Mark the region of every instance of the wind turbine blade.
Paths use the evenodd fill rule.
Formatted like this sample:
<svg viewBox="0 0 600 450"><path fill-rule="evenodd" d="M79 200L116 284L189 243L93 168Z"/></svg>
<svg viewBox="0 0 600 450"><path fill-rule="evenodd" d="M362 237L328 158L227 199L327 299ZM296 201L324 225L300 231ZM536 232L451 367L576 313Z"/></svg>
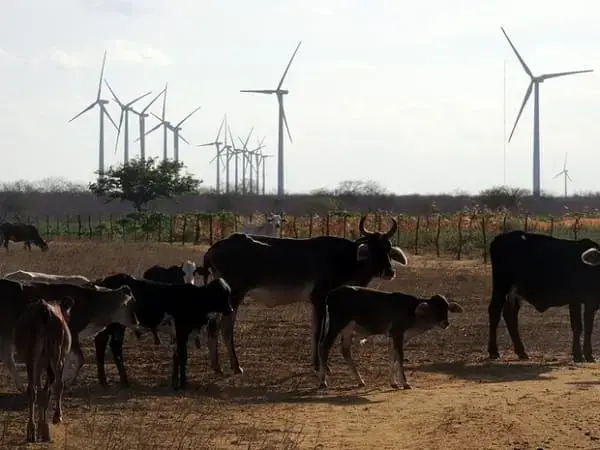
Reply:
<svg viewBox="0 0 600 450"><path fill-rule="evenodd" d="M208 146L215 145L215 142L209 142L211 143L200 144L195 145L198 147Z"/></svg>
<svg viewBox="0 0 600 450"><path fill-rule="evenodd" d="M277 92L274 90L240 90L240 92L245 93L256 93L269 94L273 94Z"/></svg>
<svg viewBox="0 0 600 450"><path fill-rule="evenodd" d="M232 150L236 150L235 146L234 145L234 140L232 134L231 128L229 127L228 126L229 135L231 143L231 148Z"/></svg>
<svg viewBox="0 0 600 450"><path fill-rule="evenodd" d="M118 128L118 127L115 122L106 108L103 104L101 104L102 110L104 114L106 114L110 121L117 130Z"/></svg>
<svg viewBox="0 0 600 450"><path fill-rule="evenodd" d="M263 145L263 144L266 138L266 136L265 136L260 140L259 144L259 148L260 146L262 149Z"/></svg>
<svg viewBox="0 0 600 450"><path fill-rule="evenodd" d="M69 123L76 119L77 118L82 115L86 112L92 109L97 103L97 101L96 101L92 103L91 104L76 115L71 119L68 121Z"/></svg>
<svg viewBox="0 0 600 450"><path fill-rule="evenodd" d="M199 106L191 112L180 121L175 127L178 128L189 118L195 113L202 108Z"/></svg>
<svg viewBox="0 0 600 450"><path fill-rule="evenodd" d="M145 132L144 136L146 136L150 134L152 132L159 128L162 124L162 122L159 123L148 131L146 132ZM139 140L139 138L135 141Z"/></svg>
<svg viewBox="0 0 600 450"><path fill-rule="evenodd" d="M564 173L562 172L564 171L562 171L558 173L552 178L555 179Z"/></svg>
<svg viewBox="0 0 600 450"><path fill-rule="evenodd" d="M526 104L531 94L534 81L531 81L525 94L523 102L520 109L513 127L509 137L508 142L510 142L517 125Z"/></svg>
<svg viewBox="0 0 600 450"><path fill-rule="evenodd" d="M215 139L215 143L218 142L220 135L226 119L226 116L224 116L220 125L217 135Z"/></svg>
<svg viewBox="0 0 600 450"><path fill-rule="evenodd" d="M151 91L148 91L148 92L144 94L139 96L133 100L126 104L128 105L125 106L130 106L132 105L143 98L151 94Z"/></svg>
<svg viewBox="0 0 600 450"><path fill-rule="evenodd" d="M282 113L283 119L287 132L290 142L293 142L289 128L285 112L285 111L283 108L281 109ZM281 101L281 99L278 95L278 99L280 103Z"/></svg>
<svg viewBox="0 0 600 450"><path fill-rule="evenodd" d="M568 179L568 180L572 182L573 181L569 175L568 174L567 172L566 176Z"/></svg>
<svg viewBox="0 0 600 450"><path fill-rule="evenodd" d="M572 71L566 72L554 73L541 75L539 78L543 80L564 76L576 74L586 73L593 72L593 69L590 69L586 70Z"/></svg>
<svg viewBox="0 0 600 450"><path fill-rule="evenodd" d="M162 118L152 112L150 114L155 117L155 118L161 122L161 124L165 122L163 119L160 119Z"/></svg>
<svg viewBox="0 0 600 450"><path fill-rule="evenodd" d="M110 86L107 80L104 80L104 81L107 86L113 97L113 98L122 109L124 106L118 98L111 87Z"/></svg>
<svg viewBox="0 0 600 450"><path fill-rule="evenodd" d="M164 89L156 95L149 103L141 112L141 114L144 114L151 105L165 92L165 89Z"/></svg>
<svg viewBox="0 0 600 450"><path fill-rule="evenodd" d="M178 137L183 141L189 145L191 145L189 141L184 137L180 134L178 134Z"/></svg>
<svg viewBox="0 0 600 450"><path fill-rule="evenodd" d="M530 77L530 78L534 78L533 74L532 73L520 55L508 36L503 27L501 27L501 29L518 59L522 65L525 71Z"/></svg>
<svg viewBox="0 0 600 450"><path fill-rule="evenodd" d="M216 156L212 158L209 162L209 164L211 164L221 155L216 155Z"/></svg>
<svg viewBox="0 0 600 450"><path fill-rule="evenodd" d="M277 87L277 90L280 90L281 87L288 72L292 62L302 42L300 40L294 52L291 57L287 66L285 70Z"/></svg>
<svg viewBox="0 0 600 450"><path fill-rule="evenodd" d="M565 153L565 157L564 161L563 170L566 171L567 161L567 153Z"/></svg>
<svg viewBox="0 0 600 450"><path fill-rule="evenodd" d="M117 151L119 138L122 125L124 116L124 111L122 108L121 110L119 122L119 123L115 145L115 153L114 151L115 155Z"/></svg>
<svg viewBox="0 0 600 450"><path fill-rule="evenodd" d="M243 148L246 149L247 147L247 145L252 134L254 128L253 126L250 130L245 142L243 145Z"/></svg>
<svg viewBox="0 0 600 450"><path fill-rule="evenodd" d="M163 122L164 121L166 112L166 101L168 84L167 82L163 91L164 92L163 97L162 117Z"/></svg>
<svg viewBox="0 0 600 450"><path fill-rule="evenodd" d="M239 136L238 139L242 146L242 148L246 148L244 146L244 142Z"/></svg>
<svg viewBox="0 0 600 450"><path fill-rule="evenodd" d="M103 59L101 67L101 71L100 75L99 84L97 95L97 100L100 100L103 77L105 66L106 59L107 55L107 51L105 50L104 52Z"/></svg>

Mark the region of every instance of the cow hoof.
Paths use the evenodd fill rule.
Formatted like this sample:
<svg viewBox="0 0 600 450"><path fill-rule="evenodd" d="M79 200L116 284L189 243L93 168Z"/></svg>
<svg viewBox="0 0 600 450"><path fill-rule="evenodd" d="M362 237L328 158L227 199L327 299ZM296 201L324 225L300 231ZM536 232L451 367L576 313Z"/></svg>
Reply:
<svg viewBox="0 0 600 450"><path fill-rule="evenodd" d="M221 376L225 375L220 367L213 367L212 369L215 374Z"/></svg>
<svg viewBox="0 0 600 450"><path fill-rule="evenodd" d="M362 381L360 381L357 383L357 387L361 388L366 386L364 382L365 381L360 380Z"/></svg>
<svg viewBox="0 0 600 450"><path fill-rule="evenodd" d="M243 375L244 372L242 368L238 366L238 367L234 369L234 374L238 375L239 373L239 375Z"/></svg>
<svg viewBox="0 0 600 450"><path fill-rule="evenodd" d="M403 389L406 390L412 389L412 388L408 383L404 383L406 384L403 384Z"/></svg>
<svg viewBox="0 0 600 450"><path fill-rule="evenodd" d="M319 385L319 389L326 389L328 386L326 381L321 381Z"/></svg>
<svg viewBox="0 0 600 450"><path fill-rule="evenodd" d="M394 382L389 385L394 389L398 389L399 387L398 383Z"/></svg>
<svg viewBox="0 0 600 450"><path fill-rule="evenodd" d="M576 363L580 363L584 362L584 359L582 355L575 355L577 356L573 356L573 361Z"/></svg>
<svg viewBox="0 0 600 450"><path fill-rule="evenodd" d="M496 360L500 358L500 354L497 352L490 352L489 355L489 359L492 360Z"/></svg>
<svg viewBox="0 0 600 450"><path fill-rule="evenodd" d="M527 353L521 353L517 355L519 360L524 361L530 360L529 359L529 357Z"/></svg>
<svg viewBox="0 0 600 450"><path fill-rule="evenodd" d="M588 355L584 357L586 362L590 362L591 363L596 361L594 357L592 355Z"/></svg>
<svg viewBox="0 0 600 450"><path fill-rule="evenodd" d="M61 415L59 414L55 414L53 417L53 421L52 419L53 424L57 424L62 423L63 419Z"/></svg>

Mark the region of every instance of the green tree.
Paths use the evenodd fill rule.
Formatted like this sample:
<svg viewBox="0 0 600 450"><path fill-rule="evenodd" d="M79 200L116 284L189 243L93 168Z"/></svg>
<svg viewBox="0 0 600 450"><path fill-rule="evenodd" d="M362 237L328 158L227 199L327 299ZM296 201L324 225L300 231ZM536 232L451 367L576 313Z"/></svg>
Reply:
<svg viewBox="0 0 600 450"><path fill-rule="evenodd" d="M183 163L170 160L164 160L158 163L156 158L131 159L127 164L122 164L116 167L110 167L103 177L99 177L96 182L89 184L89 191L100 197L106 197L108 202L114 200L129 201L138 212L143 212L147 203L158 198L172 198L179 195L197 192L202 181L197 179L190 175L181 173L184 167Z"/></svg>

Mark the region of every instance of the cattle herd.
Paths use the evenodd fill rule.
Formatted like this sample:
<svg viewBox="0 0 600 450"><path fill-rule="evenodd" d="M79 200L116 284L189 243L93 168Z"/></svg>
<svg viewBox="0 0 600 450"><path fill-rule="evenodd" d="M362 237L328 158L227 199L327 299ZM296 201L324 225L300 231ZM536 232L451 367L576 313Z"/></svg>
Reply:
<svg viewBox="0 0 600 450"><path fill-rule="evenodd" d="M146 331L151 332L156 344L160 343L159 332L167 332L174 345L171 383L174 390L187 387L187 343L195 335L206 326L211 367L215 373L222 374L218 351L218 337L222 335L233 373L244 373L235 351L234 334L236 314L244 298L249 295L256 301L270 307L304 301L312 305L312 364L320 388L327 388L328 357L332 344L341 335L343 357L361 387L365 384L352 358L351 345L353 335L382 335L389 337L391 387L409 389L403 366L405 343L414 335L438 326L443 329L449 326L449 313L461 313L463 307L439 294L423 298L400 292L387 292L366 287L374 278L391 280L395 277L394 262L404 266L408 261L403 251L390 242L399 227L394 219L386 232L370 231L365 226L366 215L360 219L357 240L328 236L299 239L278 237L283 217L271 214L262 228L248 228L217 241L205 253L201 264L190 261L170 267L152 266L139 278L122 272L92 280L80 275L59 275L22 271L5 274L0 280L0 353L19 391L27 391L29 408L26 433L28 441L50 440L47 412L51 387L55 397L54 424L62 421L62 390L75 380L83 364L80 339L94 337L98 383L107 385L104 365L105 349L110 346L121 384L128 385L123 352L125 329L130 328L138 338ZM540 313L554 306L569 306L573 337L572 352L574 361L593 361L591 335L595 313L598 308L600 246L592 240L567 240L521 231L511 231L499 235L492 240L490 247L493 286L489 310L489 358L499 358L495 331L502 315L519 359L528 359L518 329L518 312L522 300L529 301ZM1 224L0 231L6 249L8 240L35 243L44 251L49 249L34 227L20 224ZM15 355L27 365L27 388L21 379L15 364ZM37 427L34 418L36 405L38 410ZM41 377L45 372L47 381L42 385ZM580 340L582 331L584 336L582 352Z"/></svg>

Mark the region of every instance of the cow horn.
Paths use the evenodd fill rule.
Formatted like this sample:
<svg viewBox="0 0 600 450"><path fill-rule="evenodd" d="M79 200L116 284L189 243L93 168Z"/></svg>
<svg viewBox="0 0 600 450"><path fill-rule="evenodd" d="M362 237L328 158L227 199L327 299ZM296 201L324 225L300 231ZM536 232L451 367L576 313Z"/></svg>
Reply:
<svg viewBox="0 0 600 450"><path fill-rule="evenodd" d="M371 232L366 229L364 224L367 217L368 216L362 216L359 223L359 231L361 235L367 236L372 235L372 232Z"/></svg>
<svg viewBox="0 0 600 450"><path fill-rule="evenodd" d="M392 221L392 225L390 229L386 234L386 237L391 238L393 237L396 232L398 228L398 224L395 218L392 217L391 219Z"/></svg>

